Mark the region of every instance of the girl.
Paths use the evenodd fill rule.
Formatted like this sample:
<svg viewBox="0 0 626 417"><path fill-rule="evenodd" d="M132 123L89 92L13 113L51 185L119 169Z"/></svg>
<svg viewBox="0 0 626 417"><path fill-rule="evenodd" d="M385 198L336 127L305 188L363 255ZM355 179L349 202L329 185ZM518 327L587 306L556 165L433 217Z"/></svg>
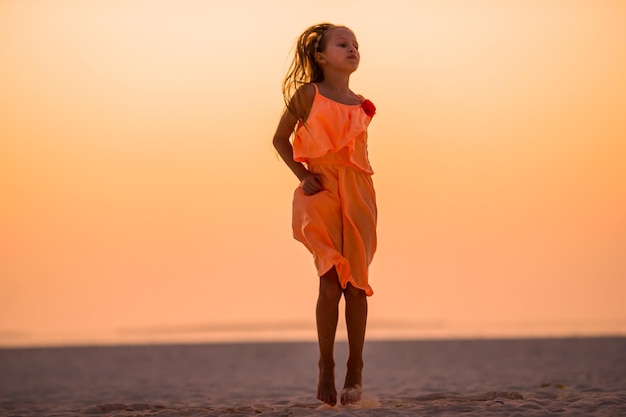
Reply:
<svg viewBox="0 0 626 417"><path fill-rule="evenodd" d="M313 255L320 279L319 294L316 309L316 319L320 354L317 398L333 407L338 400L335 386L333 349L338 319L338 305L342 294L345 298L345 310L349 347L346 377L340 400L343 405L358 402L362 394L363 349L367 317L367 296L374 294L368 282L368 268L376 248L376 207L371 168L367 154L367 128L375 111L374 104L349 90L349 76L358 68L360 57L357 41L353 32L347 27L325 23L309 27L298 39L294 58L283 84L286 107L272 141L278 153L301 182L294 194L292 222L294 237L305 245ZM294 133L293 145L289 140Z"/></svg>

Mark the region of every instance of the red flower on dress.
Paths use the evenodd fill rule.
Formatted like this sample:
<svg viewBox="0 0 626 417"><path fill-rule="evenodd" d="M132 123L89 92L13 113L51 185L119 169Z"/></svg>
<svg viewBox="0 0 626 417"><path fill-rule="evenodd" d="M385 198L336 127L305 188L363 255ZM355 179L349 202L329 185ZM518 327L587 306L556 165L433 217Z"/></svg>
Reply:
<svg viewBox="0 0 626 417"><path fill-rule="evenodd" d="M362 107L367 116L372 117L376 114L376 108L375 106L370 100L366 99L361 103L361 107Z"/></svg>

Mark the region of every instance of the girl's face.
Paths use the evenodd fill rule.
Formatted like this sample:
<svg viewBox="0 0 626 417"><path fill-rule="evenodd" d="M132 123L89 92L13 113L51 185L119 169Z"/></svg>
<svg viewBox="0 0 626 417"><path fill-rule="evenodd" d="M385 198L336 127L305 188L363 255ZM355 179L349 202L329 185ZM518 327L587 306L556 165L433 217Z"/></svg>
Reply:
<svg viewBox="0 0 626 417"><path fill-rule="evenodd" d="M336 27L328 30L325 35L325 47L323 51L318 53L318 62L323 66L330 66L337 69L350 72L355 71L358 67L360 60L360 54L358 48L358 43L354 34L350 29L343 27Z"/></svg>

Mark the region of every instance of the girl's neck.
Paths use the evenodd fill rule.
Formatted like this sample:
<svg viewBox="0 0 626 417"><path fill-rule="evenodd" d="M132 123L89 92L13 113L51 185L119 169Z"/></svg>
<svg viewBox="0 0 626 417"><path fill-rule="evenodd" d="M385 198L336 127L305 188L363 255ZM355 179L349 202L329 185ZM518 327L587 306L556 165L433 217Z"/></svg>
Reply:
<svg viewBox="0 0 626 417"><path fill-rule="evenodd" d="M349 74L339 74L331 73L329 74L324 74L324 80L318 84L326 90L331 91L336 94L341 95L350 95L349 80Z"/></svg>
<svg viewBox="0 0 626 417"><path fill-rule="evenodd" d="M334 76L326 76L322 82L317 83L320 93L324 96L335 101L349 105L358 104L359 98L349 89L349 76L344 77Z"/></svg>

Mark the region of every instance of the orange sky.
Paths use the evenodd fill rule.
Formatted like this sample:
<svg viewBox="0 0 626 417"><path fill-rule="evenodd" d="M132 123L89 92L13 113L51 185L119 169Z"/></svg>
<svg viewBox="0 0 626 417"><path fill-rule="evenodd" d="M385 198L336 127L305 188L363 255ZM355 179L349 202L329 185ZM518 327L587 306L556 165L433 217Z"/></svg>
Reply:
<svg viewBox="0 0 626 417"><path fill-rule="evenodd" d="M124 329L239 322L312 321L318 279L307 251L290 237L290 203L296 180L274 153L270 142L282 108L280 85L295 37L308 25L325 20L353 27L361 45L362 64L352 79L352 89L375 101L378 111L370 129L370 150L379 202L379 249L372 267L371 323L439 322L476 332L497 322L510 329L523 323L585 323L578 331L626 332L626 121L626 4L619 1L574 2L474 1L317 2L316 11L306 2L240 0L217 6L205 1L0 1L0 250L0 344L113 339Z"/></svg>

